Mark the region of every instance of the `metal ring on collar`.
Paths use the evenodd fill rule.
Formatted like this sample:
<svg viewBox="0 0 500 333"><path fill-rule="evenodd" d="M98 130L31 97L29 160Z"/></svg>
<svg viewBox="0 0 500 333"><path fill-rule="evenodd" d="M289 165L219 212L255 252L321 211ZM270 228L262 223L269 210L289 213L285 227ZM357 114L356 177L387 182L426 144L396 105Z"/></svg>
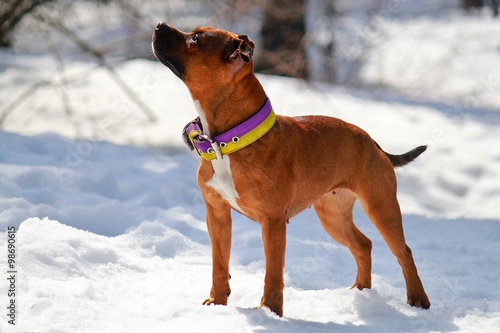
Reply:
<svg viewBox="0 0 500 333"><path fill-rule="evenodd" d="M199 136L197 137L199 141L207 141L211 143L212 143L215 141L209 137L210 136L203 134L199 134L201 135L197 135Z"/></svg>
<svg viewBox="0 0 500 333"><path fill-rule="evenodd" d="M220 142L219 144L220 148L226 148L227 144L224 142Z"/></svg>
<svg viewBox="0 0 500 333"><path fill-rule="evenodd" d="M213 148L208 148L207 151L207 153L211 154L216 152L215 151Z"/></svg>
<svg viewBox="0 0 500 333"><path fill-rule="evenodd" d="M235 143L239 142L240 138L236 136L232 138L232 142Z"/></svg>

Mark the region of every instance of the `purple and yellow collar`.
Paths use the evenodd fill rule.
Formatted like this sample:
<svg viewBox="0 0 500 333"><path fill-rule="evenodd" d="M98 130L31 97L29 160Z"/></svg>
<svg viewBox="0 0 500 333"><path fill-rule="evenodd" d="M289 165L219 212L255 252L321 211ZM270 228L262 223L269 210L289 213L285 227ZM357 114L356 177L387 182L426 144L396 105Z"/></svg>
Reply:
<svg viewBox="0 0 500 333"><path fill-rule="evenodd" d="M276 121L276 117L269 99L266 99L266 102L262 109L250 118L241 124L231 129L226 132L212 138L205 134L199 117L187 124L183 131L183 140L191 150L195 149L200 156L206 160L210 161L216 159L222 159L224 155L230 154L247 146L256 141L268 132L272 127Z"/></svg>

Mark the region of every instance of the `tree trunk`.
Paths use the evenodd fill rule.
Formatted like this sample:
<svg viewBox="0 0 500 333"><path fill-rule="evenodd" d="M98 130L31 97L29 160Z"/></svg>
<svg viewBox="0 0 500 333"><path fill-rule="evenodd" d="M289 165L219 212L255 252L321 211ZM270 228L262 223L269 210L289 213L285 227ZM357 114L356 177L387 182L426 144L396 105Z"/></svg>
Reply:
<svg viewBox="0 0 500 333"><path fill-rule="evenodd" d="M263 25L261 30L262 42L262 48L259 53L256 63L256 70L263 73L295 77L304 79L308 79L308 74L304 43L305 29L305 11L304 0L266 0L264 7L265 12Z"/></svg>
<svg viewBox="0 0 500 333"><path fill-rule="evenodd" d="M499 10L500 0L491 0L491 2L492 12L494 17L498 17L499 15Z"/></svg>
<svg viewBox="0 0 500 333"><path fill-rule="evenodd" d="M320 82L328 82L332 83L337 81L335 58L333 26L332 21L335 15L334 1L330 0L306 0L306 11L305 15L306 29L306 50L308 69L308 76L311 81Z"/></svg>
<svg viewBox="0 0 500 333"><path fill-rule="evenodd" d="M476 8L482 8L484 5L484 1L482 0L462 0L462 7L466 10L470 10Z"/></svg>

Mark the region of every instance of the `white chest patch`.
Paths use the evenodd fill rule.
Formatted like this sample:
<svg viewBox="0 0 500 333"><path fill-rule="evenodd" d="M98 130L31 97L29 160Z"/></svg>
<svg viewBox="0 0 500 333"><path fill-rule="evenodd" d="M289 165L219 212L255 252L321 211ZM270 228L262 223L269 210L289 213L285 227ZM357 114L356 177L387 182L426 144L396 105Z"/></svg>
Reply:
<svg viewBox="0 0 500 333"><path fill-rule="evenodd" d="M231 206L232 207L242 213L244 212L242 210L239 206L235 200L239 197L235 187L230 167L230 158L226 154L222 160L215 160L211 161L213 167L215 172L213 176L206 184L211 187L215 189L224 200L228 201Z"/></svg>
<svg viewBox="0 0 500 333"><path fill-rule="evenodd" d="M221 160L212 160L211 162L214 169L214 176L205 184L215 189L224 200L228 201L231 207L243 213L242 209L239 206L235 200L239 197L235 187L230 167L230 159L227 155ZM210 136L208 125L203 111L198 100L194 100L194 104L201 121L204 133Z"/></svg>
<svg viewBox="0 0 500 333"><path fill-rule="evenodd" d="M205 115L202 109L198 100L194 100L194 105L197 112L200 118L200 120L202 124L204 133L210 136L210 134L207 122L205 118Z"/></svg>

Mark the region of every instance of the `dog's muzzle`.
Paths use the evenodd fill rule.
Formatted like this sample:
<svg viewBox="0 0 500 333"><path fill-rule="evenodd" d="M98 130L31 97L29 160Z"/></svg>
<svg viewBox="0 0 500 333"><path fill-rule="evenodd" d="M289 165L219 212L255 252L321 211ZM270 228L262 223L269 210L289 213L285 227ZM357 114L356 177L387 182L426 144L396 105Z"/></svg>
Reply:
<svg viewBox="0 0 500 333"><path fill-rule="evenodd" d="M174 28L163 22L160 22L157 26L153 33L152 40L152 44L153 52L157 59L170 69L175 75L182 79L185 69L182 61L179 55L182 47L185 44L186 38L182 32Z"/></svg>

